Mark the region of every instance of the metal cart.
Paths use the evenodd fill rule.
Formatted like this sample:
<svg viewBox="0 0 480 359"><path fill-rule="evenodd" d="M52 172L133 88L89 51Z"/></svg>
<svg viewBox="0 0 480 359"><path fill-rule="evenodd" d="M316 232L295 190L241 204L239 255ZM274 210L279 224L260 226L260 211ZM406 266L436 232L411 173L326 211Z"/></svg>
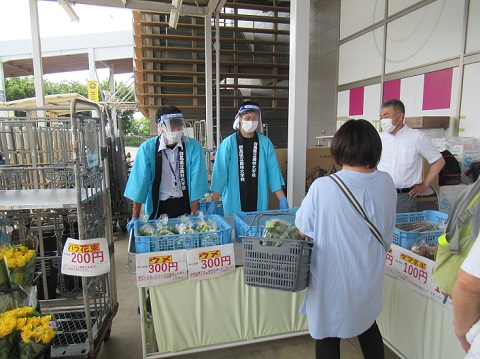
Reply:
<svg viewBox="0 0 480 359"><path fill-rule="evenodd" d="M5 159L5 164L0 166L0 216L20 233L23 228L28 227L30 234L38 240L39 250L38 265L40 270L51 275L42 277L43 298L40 302L42 313L52 313L57 323L57 332L52 347L51 357L74 358L96 358L103 342L109 338L113 319L118 309L116 286L109 175L104 119L99 105L75 98L69 108L52 107L0 108L0 111L26 112L25 116L0 117L0 151ZM111 266L110 273L93 277L73 277L60 275L61 255L66 236L81 240L103 237L107 239ZM48 277L56 277L59 281L53 285L53 295ZM48 117L39 114L67 114Z"/></svg>

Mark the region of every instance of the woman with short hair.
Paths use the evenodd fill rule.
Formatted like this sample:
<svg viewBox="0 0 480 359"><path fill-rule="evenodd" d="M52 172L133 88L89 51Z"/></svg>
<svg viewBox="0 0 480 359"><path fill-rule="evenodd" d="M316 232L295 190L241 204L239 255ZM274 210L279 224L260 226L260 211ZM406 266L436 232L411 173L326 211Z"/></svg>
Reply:
<svg viewBox="0 0 480 359"><path fill-rule="evenodd" d="M335 174L351 193L379 233L376 237L371 230L365 218L358 212L337 183L330 176L317 178L310 188L297 213L295 224L304 235L311 238L314 244L311 257L309 287L300 312L307 315L310 334L316 341L316 358L340 358L340 338L358 337L364 357L368 359L384 358L384 350L382 337L375 321L382 308L382 294L386 253L391 245L394 231L396 208L396 192L392 179L387 173L378 171L376 167L380 159L382 148L380 136L371 123L364 120L348 120L337 132L332 140L331 153L336 163L344 168Z"/></svg>

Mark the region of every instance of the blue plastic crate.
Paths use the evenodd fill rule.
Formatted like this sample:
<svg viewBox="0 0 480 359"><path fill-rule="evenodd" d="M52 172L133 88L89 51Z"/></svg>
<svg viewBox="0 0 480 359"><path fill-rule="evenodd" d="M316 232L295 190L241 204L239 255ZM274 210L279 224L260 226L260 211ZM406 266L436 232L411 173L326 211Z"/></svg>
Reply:
<svg viewBox="0 0 480 359"><path fill-rule="evenodd" d="M438 237L444 232L441 229L434 231L417 232L413 231L406 231L395 228L394 232L393 243L402 247L410 250L413 245L419 241L423 241L429 245L433 245L437 244ZM400 213L396 215L396 224L399 224L409 222L420 221L424 220L436 224L441 224L446 223L449 215L438 211L429 210L421 212Z"/></svg>
<svg viewBox="0 0 480 359"><path fill-rule="evenodd" d="M276 218L283 219L293 224L295 220L295 214L299 207L284 210L254 211L256 212L242 212L234 213L234 220L235 236L238 241L242 242L241 236L261 237L264 229L265 222L270 219Z"/></svg>
<svg viewBox="0 0 480 359"><path fill-rule="evenodd" d="M217 204L215 214L223 217L224 215L224 213L222 201L217 201ZM199 202L199 205L198 210L204 214L206 214L207 209L210 204L210 202Z"/></svg>
<svg viewBox="0 0 480 359"><path fill-rule="evenodd" d="M213 232L200 232L188 234L180 234L164 236L140 236L138 233L139 229L146 223L139 221L135 222L134 227L136 253L144 253L171 250L204 247L231 243L232 235L232 227L221 217L217 215L205 215L204 220L214 220L217 225L217 231ZM174 226L181 223L179 218L168 219L168 226ZM191 217L195 221L199 217ZM151 223L156 221L148 221Z"/></svg>

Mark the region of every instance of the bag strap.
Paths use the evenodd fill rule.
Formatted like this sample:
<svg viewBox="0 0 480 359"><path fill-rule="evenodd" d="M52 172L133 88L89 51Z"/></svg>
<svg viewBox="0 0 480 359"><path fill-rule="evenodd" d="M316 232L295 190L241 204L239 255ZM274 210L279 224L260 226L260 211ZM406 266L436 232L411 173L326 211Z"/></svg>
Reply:
<svg viewBox="0 0 480 359"><path fill-rule="evenodd" d="M384 242L380 233L373 223L368 219L363 209L344 182L335 174L331 174L330 176L339 187L343 191L354 207L365 220L371 232L382 246L384 246Z"/></svg>
<svg viewBox="0 0 480 359"><path fill-rule="evenodd" d="M462 226L471 219L473 220L473 224L471 236L474 241L480 229L480 221L479 217L480 207L480 202L479 198L480 190L480 179L479 179L471 185L458 196L451 212L448 220L445 232L446 240L449 244L451 253L459 253L459 231Z"/></svg>

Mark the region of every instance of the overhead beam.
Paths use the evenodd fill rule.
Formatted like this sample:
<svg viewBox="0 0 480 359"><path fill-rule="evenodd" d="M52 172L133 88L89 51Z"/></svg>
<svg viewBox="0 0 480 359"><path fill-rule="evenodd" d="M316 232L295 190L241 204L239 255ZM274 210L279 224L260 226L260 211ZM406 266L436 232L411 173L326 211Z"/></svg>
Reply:
<svg viewBox="0 0 480 359"><path fill-rule="evenodd" d="M134 10L150 11L152 12L169 14L172 7L171 3L163 3L145 0L128 0L125 2L117 0L102 0L100 4L98 0L76 0L74 1L70 0L67 2L71 3L89 5L102 6L118 8L126 8ZM185 16L204 17L206 13L205 8L183 4L181 10L181 15ZM44 1L58 1L56 0L41 0Z"/></svg>

